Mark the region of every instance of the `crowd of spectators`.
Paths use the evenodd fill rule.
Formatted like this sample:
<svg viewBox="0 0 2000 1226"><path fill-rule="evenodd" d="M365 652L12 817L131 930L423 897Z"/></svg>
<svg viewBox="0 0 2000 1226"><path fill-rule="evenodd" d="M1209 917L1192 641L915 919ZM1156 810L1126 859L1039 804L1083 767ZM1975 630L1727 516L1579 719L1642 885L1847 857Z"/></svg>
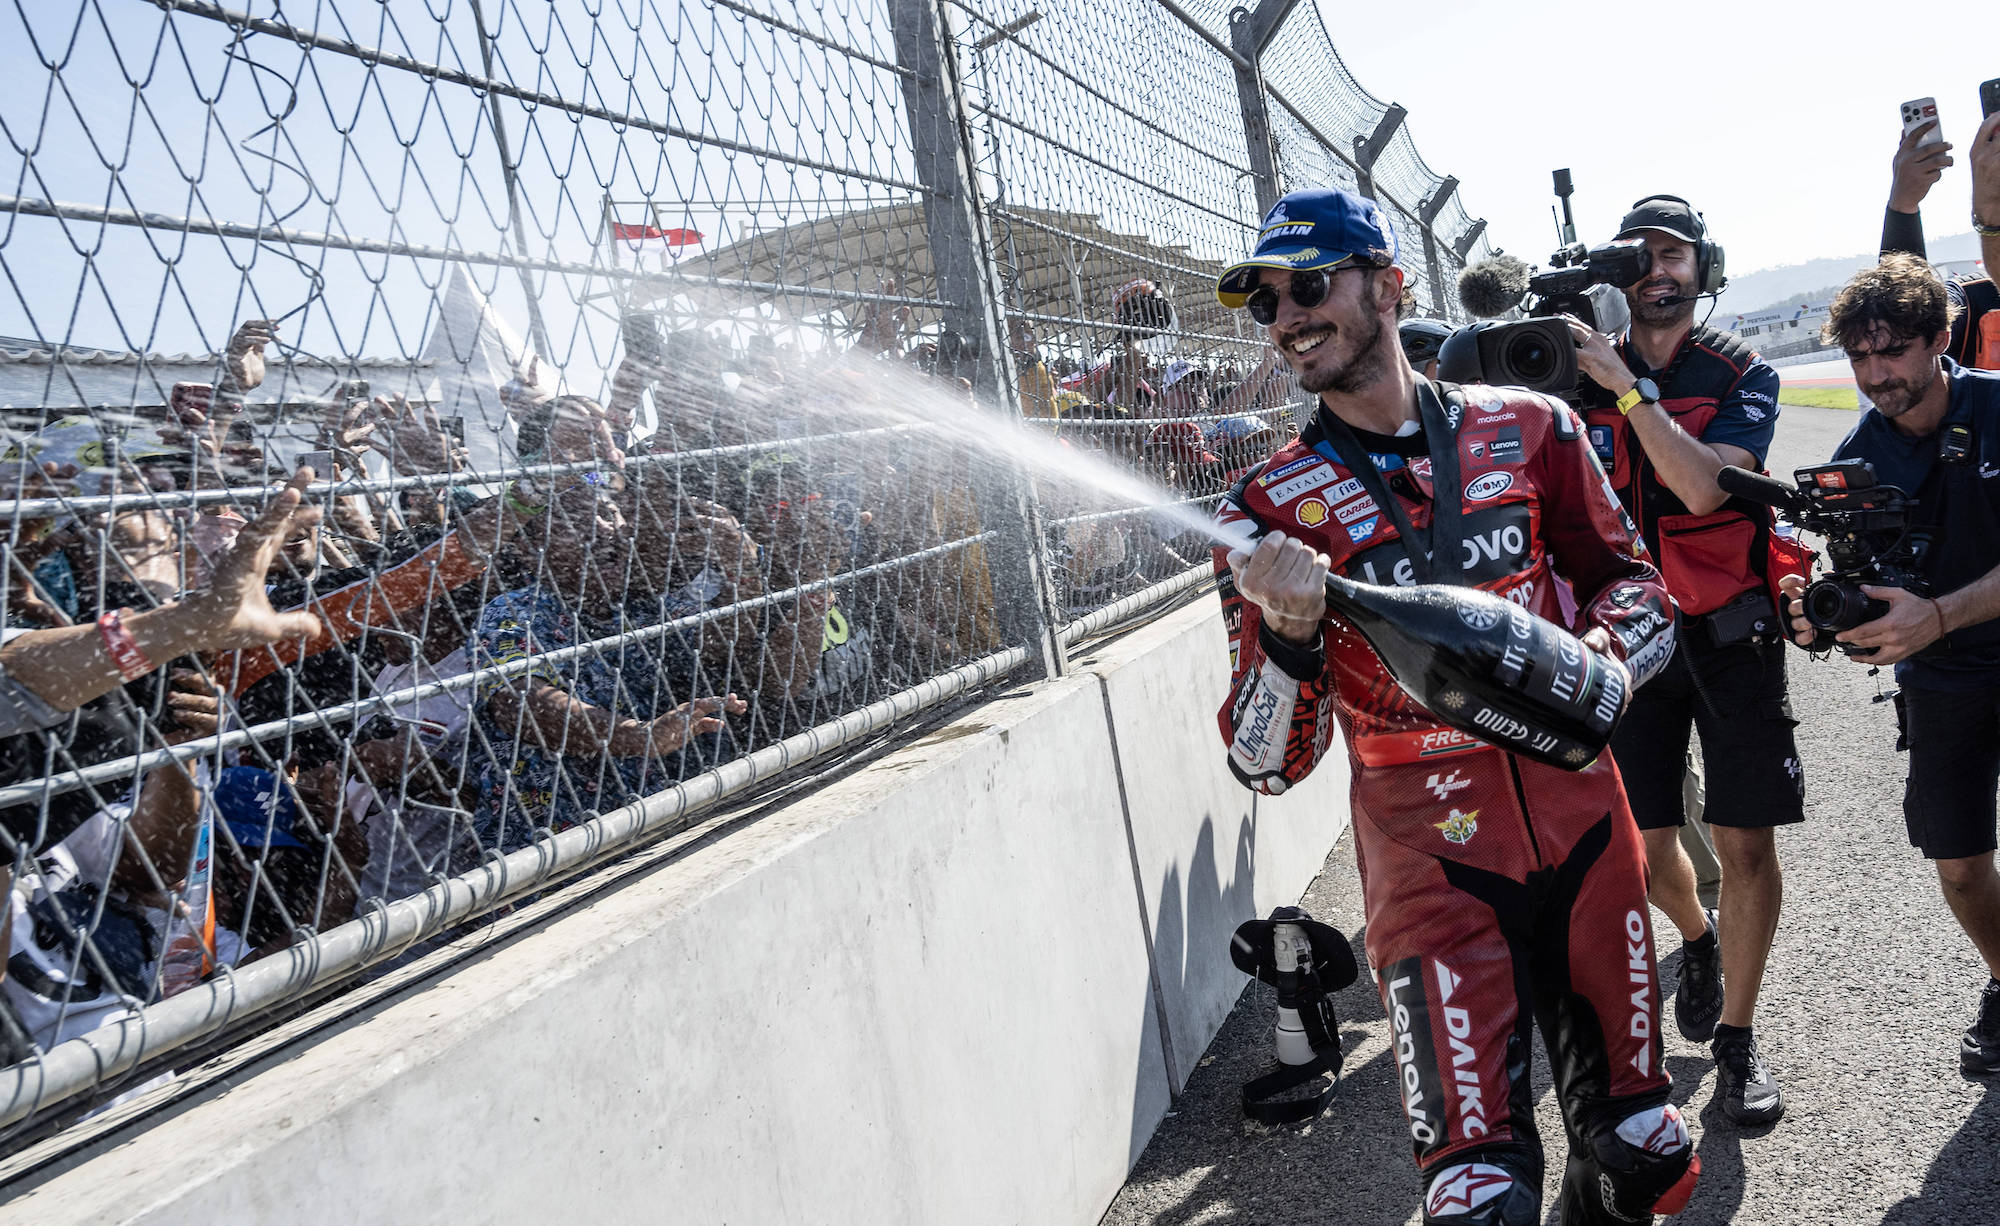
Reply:
<svg viewBox="0 0 2000 1226"><path fill-rule="evenodd" d="M1018 316L1010 320L1009 335L1023 413L1046 424L1068 446L1097 453L1136 472L1178 501L1207 507L1253 466L1298 435L1296 388L1276 350L1264 345L1261 359L1247 369L1230 359L1209 362L1175 354L1176 337L1163 335L1174 319L1152 282L1137 280L1122 288L1113 315L1138 321L1115 329L1115 342L1089 360L1044 355L1032 320ZM1051 548L1066 616L1077 616L1203 563L1208 557L1209 539L1160 514L1118 514L1114 500L1055 500L1044 508L1052 512Z"/></svg>
<svg viewBox="0 0 2000 1226"><path fill-rule="evenodd" d="M868 308L851 350L802 353L754 336L741 348L632 313L605 400L564 392L534 359L500 392L516 458L505 481L472 476L462 438L435 405L339 384L318 409L316 451L267 456L244 427L277 326L255 319L235 331L214 384L178 384L159 413L13 422L0 463L0 497L20 499L4 527L7 574L0 584L0 823L4 823L7 971L0 979L0 1063L19 1058L399 897L1002 647L979 515L980 457L934 418L974 410L964 347L954 337L913 335L906 309ZM1061 379L1043 362L1027 320L1011 328L1027 415L1052 423L1064 445L1109 454L1188 502L1205 502L1288 437L1279 364L1269 357L1252 370L1162 360L1129 339L1080 377ZM1154 515L1073 498L1045 502L1051 555L1071 614L1200 564L1206 544ZM922 416L866 410L919 386ZM185 497L224 487L226 502Z"/></svg>

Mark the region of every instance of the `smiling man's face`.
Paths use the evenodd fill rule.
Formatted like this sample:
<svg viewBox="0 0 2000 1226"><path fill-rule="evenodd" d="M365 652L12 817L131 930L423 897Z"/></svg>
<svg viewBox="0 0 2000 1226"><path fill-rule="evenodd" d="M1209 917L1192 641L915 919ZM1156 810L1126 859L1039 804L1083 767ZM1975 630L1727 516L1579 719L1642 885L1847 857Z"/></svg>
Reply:
<svg viewBox="0 0 2000 1226"><path fill-rule="evenodd" d="M1691 298L1698 291L1696 250L1692 243L1663 231L1649 230L1643 232L1645 245L1652 258L1652 270L1636 285L1624 290L1634 319L1652 326L1664 326L1693 319L1695 303L1691 301L1667 303L1669 298Z"/></svg>
<svg viewBox="0 0 2000 1226"><path fill-rule="evenodd" d="M1387 348L1394 348L1400 361L1400 346L1384 344L1390 329L1381 303L1382 281L1395 278L1392 270L1351 266L1327 272L1331 280L1324 298L1311 309L1301 308L1291 294L1292 271L1267 268L1258 269L1259 285L1275 287L1280 297L1275 321L1267 328L1267 336L1308 392L1353 393L1373 383L1384 371ZM1393 307L1395 292L1386 300Z"/></svg>

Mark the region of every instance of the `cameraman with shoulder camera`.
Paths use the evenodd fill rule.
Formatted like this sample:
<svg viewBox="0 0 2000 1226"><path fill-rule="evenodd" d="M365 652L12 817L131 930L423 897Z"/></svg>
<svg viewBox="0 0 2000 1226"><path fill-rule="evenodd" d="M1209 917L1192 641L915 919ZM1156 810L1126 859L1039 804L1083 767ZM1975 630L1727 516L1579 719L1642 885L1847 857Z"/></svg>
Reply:
<svg viewBox="0 0 2000 1226"><path fill-rule="evenodd" d="M1943 896L1990 970L1976 1020L1961 1039L1961 1068L1970 1075L2000 1073L2000 879L1994 865L1996 777L2000 777L2000 481L2000 374L1969 369L1944 356L1952 341L1952 308L1945 284L1926 262L1907 254L1893 254L1853 278L1836 297L1823 335L1846 351L1860 389L1874 402L1833 458L1868 460L1881 480L1914 496L1916 529L1930 538L1915 566L1930 595L1894 587L1863 585L1862 592L1888 606L1880 615L1838 635L1836 641L1861 650L1860 663L1894 665L1901 692L1899 708L1911 758L1903 808L1910 842L1935 864ZM1788 610L1795 622L1806 610L1796 598ZM1804 582L1786 581L1786 590L1797 595ZM1819 646L1803 632L1801 646Z"/></svg>
<svg viewBox="0 0 2000 1226"><path fill-rule="evenodd" d="M1622 221L1618 238L1643 238L1651 270L1624 292L1632 320L1625 337L1613 339L1572 318L1589 436L1618 496L1652 547L1681 614L1680 650L1655 682L1638 692L1611 745L1648 852L1651 900L1677 925L1685 942L1674 1015L1684 1038L1713 1042L1720 1105L1739 1125L1769 1124L1784 1113L1781 1088L1761 1060L1752 1030L1754 1010L1779 916L1783 885L1773 828L1803 820L1803 781L1793 730L1776 609L1765 576L1772 516L1766 507L1727 496L1715 481L1724 464L1760 471L1775 428L1779 377L1738 336L1693 323L1696 300L1721 289L1723 258L1698 213L1683 199L1661 195L1639 200ZM1707 779L1708 819L1722 869L1719 917L1700 906L1692 865L1679 842L1684 766L1691 729L1699 735Z"/></svg>

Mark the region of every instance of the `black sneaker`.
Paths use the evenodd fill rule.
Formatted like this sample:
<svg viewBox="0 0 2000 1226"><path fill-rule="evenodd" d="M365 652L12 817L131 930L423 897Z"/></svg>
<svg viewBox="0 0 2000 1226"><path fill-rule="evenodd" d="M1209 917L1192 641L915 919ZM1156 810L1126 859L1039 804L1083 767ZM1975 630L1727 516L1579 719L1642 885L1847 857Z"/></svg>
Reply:
<svg viewBox="0 0 2000 1226"><path fill-rule="evenodd" d="M1964 1032L1961 1045L1961 1069L1965 1074L1979 1076L2000 1073L2000 981L1990 979L1981 996L1979 1015L1973 1026Z"/></svg>
<svg viewBox="0 0 2000 1226"><path fill-rule="evenodd" d="M1717 1070L1717 1097L1729 1118L1742 1127L1773 1124L1783 1116L1784 1104L1781 1088L1762 1061L1752 1030L1719 1026L1712 1048Z"/></svg>
<svg viewBox="0 0 2000 1226"><path fill-rule="evenodd" d="M1710 909L1706 913L1707 933L1697 941L1683 943L1679 977L1674 999L1674 1011L1677 1027L1685 1039L1691 1042L1706 1042L1711 1039L1724 1007L1724 1000L1716 912Z"/></svg>

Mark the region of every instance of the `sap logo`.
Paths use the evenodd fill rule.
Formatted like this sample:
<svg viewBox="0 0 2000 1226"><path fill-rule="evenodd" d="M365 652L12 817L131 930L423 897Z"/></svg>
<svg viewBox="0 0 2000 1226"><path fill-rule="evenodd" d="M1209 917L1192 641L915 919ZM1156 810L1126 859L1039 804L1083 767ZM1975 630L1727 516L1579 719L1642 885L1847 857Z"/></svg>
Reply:
<svg viewBox="0 0 2000 1226"><path fill-rule="evenodd" d="M1490 471L1468 483L1464 492L1465 499L1472 502L1490 501L1510 489L1513 483L1512 474L1502 471Z"/></svg>
<svg viewBox="0 0 2000 1226"><path fill-rule="evenodd" d="M1360 544L1368 540L1374 533L1379 521L1379 517L1373 517L1356 524L1351 524L1346 527L1352 543Z"/></svg>
<svg viewBox="0 0 2000 1226"><path fill-rule="evenodd" d="M1268 491L1268 496L1275 505L1283 505L1309 492L1324 486L1333 480L1335 471L1330 465L1322 463L1316 467L1271 487Z"/></svg>
<svg viewBox="0 0 2000 1226"><path fill-rule="evenodd" d="M1426 1083L1425 1070L1420 1066L1419 1033L1422 1037L1423 1056L1429 1056L1429 1031L1427 1011L1421 986L1413 984L1412 974L1406 972L1390 980L1389 990L1395 1054L1401 1077L1405 1109L1411 1137L1425 1148L1436 1145L1440 1138L1431 1114L1434 1107ZM1413 959L1402 966L1416 968L1422 964Z"/></svg>
<svg viewBox="0 0 2000 1226"><path fill-rule="evenodd" d="M1483 1088L1477 1065L1477 1052L1470 1042L1473 1025L1468 1008L1450 1003L1462 979L1441 962L1434 964L1440 1002L1451 1052L1452 1077L1459 1101L1461 1139L1468 1140L1486 1136L1490 1130L1484 1116Z"/></svg>
<svg viewBox="0 0 2000 1226"><path fill-rule="evenodd" d="M1629 910L1624 923L1625 927L1628 981L1633 985L1629 998L1632 1011L1629 1023L1629 1037L1639 1040L1638 1049L1628 1062L1642 1076L1651 1076L1653 1008L1651 995L1653 983L1650 959L1651 945L1644 919L1637 910Z"/></svg>
<svg viewBox="0 0 2000 1226"><path fill-rule="evenodd" d="M1480 811L1476 809L1465 813L1453 807L1445 822L1435 823L1447 842L1461 846L1469 843L1476 834L1478 829L1477 817Z"/></svg>
<svg viewBox="0 0 2000 1226"><path fill-rule="evenodd" d="M1435 773L1431 774L1425 784L1441 801L1447 799L1451 793L1470 786L1471 780L1462 776L1455 770L1445 777Z"/></svg>

